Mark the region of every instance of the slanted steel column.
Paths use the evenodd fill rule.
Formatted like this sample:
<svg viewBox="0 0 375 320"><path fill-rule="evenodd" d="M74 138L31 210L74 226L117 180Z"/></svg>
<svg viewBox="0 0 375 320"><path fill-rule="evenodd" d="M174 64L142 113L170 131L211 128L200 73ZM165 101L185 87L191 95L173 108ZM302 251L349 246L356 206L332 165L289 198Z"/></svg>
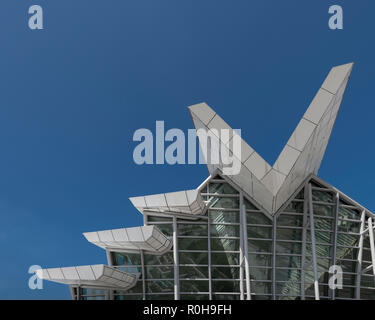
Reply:
<svg viewBox="0 0 375 320"><path fill-rule="evenodd" d="M335 193L335 205L334 210L335 208L334 219L334 224L332 244L331 257L331 266L337 265L336 264L337 242L337 234L338 224L339 204L339 193ZM329 293L332 300L335 300L336 290L334 289L330 289Z"/></svg>
<svg viewBox="0 0 375 320"><path fill-rule="evenodd" d="M362 266L363 248L364 235L365 225L365 212L363 209L361 216L360 234L359 243L359 249L357 257L357 261L356 272L357 273L356 280L356 295L355 297L358 301L360 298L360 287L362 270Z"/></svg>
<svg viewBox="0 0 375 320"><path fill-rule="evenodd" d="M173 216L173 248L174 268L174 298L175 300L179 300L180 296L179 283L179 266L178 268L179 262L178 255L178 251L177 224L177 218Z"/></svg>
<svg viewBox="0 0 375 320"><path fill-rule="evenodd" d="M309 198L309 206L310 226L311 235L312 249L313 268L314 272L314 282L315 300L320 300L319 292L318 277L317 264L316 251L315 236L314 215L313 211L312 194L312 188L311 183L308 184Z"/></svg>
<svg viewBox="0 0 375 320"><path fill-rule="evenodd" d="M240 267L240 275L239 273L240 279L240 300L244 300L244 272L243 268L244 260L244 242L243 229L244 229L242 221L243 221L243 215L244 213L242 209L239 210L240 232L240 263L239 261ZM240 196L239 201L240 208L242 208L243 204L243 196ZM246 210L245 213L246 215Z"/></svg>
<svg viewBox="0 0 375 320"><path fill-rule="evenodd" d="M277 222L278 216L275 216L272 222L272 239L273 243L272 248L272 299L275 300L276 300L276 239L277 233L276 235L277 227Z"/></svg>
<svg viewBox="0 0 375 320"><path fill-rule="evenodd" d="M374 284L375 282L375 250L374 235L374 231L373 226L372 219L370 216L367 221L368 221L368 227L369 237L371 252L372 267L373 271L374 279Z"/></svg>
<svg viewBox="0 0 375 320"><path fill-rule="evenodd" d="M146 300L146 284L145 280L146 276L145 271L144 254L144 251L142 250L140 250L141 262L142 280L142 296L143 300Z"/></svg>
<svg viewBox="0 0 375 320"><path fill-rule="evenodd" d="M240 209L242 217L243 232L244 254L245 265L246 283L246 291L247 295L246 296L246 300L251 300L251 296L250 275L249 265L248 252L248 242L247 229L247 225L246 208L244 204L240 207ZM243 202L243 194L244 193L240 192L240 200L242 197L242 204Z"/></svg>
<svg viewBox="0 0 375 320"><path fill-rule="evenodd" d="M209 300L212 300L212 282L211 263L211 224L211 220L208 211L208 219L207 221L208 225L207 231L208 229L208 268L209 286Z"/></svg>
<svg viewBox="0 0 375 320"><path fill-rule="evenodd" d="M301 289L300 287L301 295L301 300L305 300L305 275L306 253L306 245L307 229L308 221L307 217L309 205L308 199L309 199L308 187L307 183L304 187L304 205L303 209L302 234L302 241L301 256L302 254L301 261Z"/></svg>

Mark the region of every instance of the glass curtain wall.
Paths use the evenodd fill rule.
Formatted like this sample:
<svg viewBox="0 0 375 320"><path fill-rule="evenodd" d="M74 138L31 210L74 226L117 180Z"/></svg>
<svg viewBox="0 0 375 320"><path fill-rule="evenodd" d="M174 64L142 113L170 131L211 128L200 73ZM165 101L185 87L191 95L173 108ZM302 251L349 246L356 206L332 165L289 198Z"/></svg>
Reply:
<svg viewBox="0 0 375 320"><path fill-rule="evenodd" d="M110 263L123 271L140 274L136 286L124 292L94 289L71 288L73 297L77 299L161 299L198 299L225 300L246 299L246 283L245 260L248 260L249 270L251 299L258 300L276 299L281 300L316 299L316 294L314 286L315 274L315 266L313 256L313 248L315 243L316 263L319 299L375 299L375 290L374 277L371 270L358 276L358 259L362 209L341 198L336 190L311 182L312 218L309 211L310 188L303 188L275 217L273 222L260 210L245 198L241 198L241 193L219 176L209 181L201 191L202 198L209 205L205 217L194 220L170 216L145 215L145 225L155 225L166 235L172 238L175 230L176 240L176 247L161 255L143 252L110 252ZM343 269L343 288L334 290L329 289L330 268L333 264L339 266ZM363 253L361 271L371 265L371 250L368 236L363 236ZM247 252L244 252L243 238L247 240ZM356 285L359 280L360 286L359 293ZM368 227L365 219L363 229ZM173 249L177 250L176 261ZM240 206L242 202L243 206L242 212ZM311 220L314 227L312 231Z"/></svg>

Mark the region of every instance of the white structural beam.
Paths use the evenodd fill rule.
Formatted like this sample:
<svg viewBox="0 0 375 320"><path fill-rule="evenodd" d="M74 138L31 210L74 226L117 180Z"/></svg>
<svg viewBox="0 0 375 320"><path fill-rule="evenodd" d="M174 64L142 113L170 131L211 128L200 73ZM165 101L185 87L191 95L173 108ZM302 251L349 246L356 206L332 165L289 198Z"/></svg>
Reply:
<svg viewBox="0 0 375 320"><path fill-rule="evenodd" d="M250 273L250 268L248 252L248 245L247 226L246 207L244 203L240 209L243 212L239 215L242 216L242 222L243 228L242 226L243 233L244 253L245 270L246 280L246 300L251 300L251 294ZM240 193L240 197L244 197L242 193Z"/></svg>
<svg viewBox="0 0 375 320"><path fill-rule="evenodd" d="M309 198L309 210L310 224L312 251L313 268L314 276L314 284L315 300L320 300L319 290L319 286L318 282L319 280L317 266L316 248L315 237L315 233L314 216L312 198L312 188L311 183L308 184Z"/></svg>
<svg viewBox="0 0 375 320"><path fill-rule="evenodd" d="M241 168L238 174L226 175L247 196L270 214L274 214L289 198L300 184L311 174L317 174L331 134L353 66L353 62L332 68L324 82L273 166L269 165L258 153L243 140L240 140L241 152L236 152L234 143L237 133L212 109L205 103L190 106L189 110L198 136L201 149L206 161L209 172L213 173L217 170L224 172L228 165L228 159L224 157L217 157L213 161L213 155L219 154L219 150L233 157L233 162ZM225 128L227 133L223 134Z"/></svg>
<svg viewBox="0 0 375 320"><path fill-rule="evenodd" d="M356 281L356 299L359 300L360 298L360 287L361 279L362 267L363 247L364 238L365 220L365 212L363 209L361 216L360 234L359 243L359 247L357 259L356 274L357 272Z"/></svg>
<svg viewBox="0 0 375 320"><path fill-rule="evenodd" d="M64 284L86 287L112 289L123 290L127 290L134 286L138 278L138 275L124 272L115 268L99 264L101 265L92 265L58 268L40 269L35 271L36 275L41 279Z"/></svg>
<svg viewBox="0 0 375 320"><path fill-rule="evenodd" d="M146 226L99 231L83 233L83 234L88 241L104 249L111 251L115 250L119 251L134 250L141 250L154 253L163 253L170 249L172 242L170 238L165 235L154 224L149 226Z"/></svg>
<svg viewBox="0 0 375 320"><path fill-rule="evenodd" d="M372 267L374 278L374 285L375 283L375 249L374 234L374 230L373 226L372 219L370 216L367 221L368 221L369 238L370 244L371 253Z"/></svg>

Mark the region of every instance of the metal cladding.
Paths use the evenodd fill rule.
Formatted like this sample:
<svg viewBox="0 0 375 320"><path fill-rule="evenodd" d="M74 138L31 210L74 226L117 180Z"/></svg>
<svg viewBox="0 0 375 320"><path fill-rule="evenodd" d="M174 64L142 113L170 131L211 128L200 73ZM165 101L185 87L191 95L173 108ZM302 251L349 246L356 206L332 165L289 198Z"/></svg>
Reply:
<svg viewBox="0 0 375 320"><path fill-rule="evenodd" d="M198 190L194 189L195 190L190 190L175 192L143 196L128 198L132 203L142 214L146 211L154 212L159 213L166 213L187 214L196 215L203 214L205 210L205 205Z"/></svg>
<svg viewBox="0 0 375 320"><path fill-rule="evenodd" d="M125 272L105 265L100 264L96 265L79 266L59 268L40 269L35 271L38 278L64 284L100 288L111 288L125 290L129 289L135 285L138 278L138 275Z"/></svg>
<svg viewBox="0 0 375 320"><path fill-rule="evenodd" d="M83 234L88 241L104 249L113 250L113 249L120 250L143 250L147 252L151 252L162 253L170 249L172 243L170 239L166 236L155 226L143 226L141 227L125 228L92 232L88 232Z"/></svg>
<svg viewBox="0 0 375 320"><path fill-rule="evenodd" d="M226 175L229 179L249 197L270 214L274 215L279 209L290 197L298 186L311 174L317 174L333 128L354 63L350 63L332 68L324 82L273 166L269 165L252 147L242 140L241 145L241 159L235 158L235 161L240 161L241 171L235 175ZM189 107L196 130L203 129L207 130L212 138L218 140L210 145L223 147L233 153L231 142L235 133L225 121L206 104L202 103ZM207 158L211 151L207 141L198 136L203 153ZM226 165L221 162L217 164L207 163L210 174L217 170L222 171ZM232 130L230 138L216 135L222 129Z"/></svg>

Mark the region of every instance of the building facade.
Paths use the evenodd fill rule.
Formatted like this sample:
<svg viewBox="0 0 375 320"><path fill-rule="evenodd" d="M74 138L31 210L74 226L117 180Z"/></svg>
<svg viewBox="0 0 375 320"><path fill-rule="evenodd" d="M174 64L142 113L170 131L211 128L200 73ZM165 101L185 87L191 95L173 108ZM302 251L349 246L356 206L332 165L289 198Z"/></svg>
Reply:
<svg viewBox="0 0 375 320"><path fill-rule="evenodd" d="M40 278L69 285L73 299L81 300L104 299L127 300L191 300L195 299L212 300L266 300L375 299L375 247L373 231L374 214L317 176L318 171L354 64L346 64L332 69L274 165L270 165L245 142L241 139L241 156L235 159L242 170L236 175L223 175L226 164L222 160L215 164L207 164L210 175L198 188L191 190L130 198L135 208L143 214L145 226L84 233L86 240L106 250L108 266L98 265L43 269L35 271ZM189 108L195 127L214 133L210 138L218 140L216 144L233 152L232 139L215 136L215 129L232 129L209 107L203 103ZM340 284L340 280L333 281L334 277L342 278L342 286L333 287L330 283ZM208 145L199 137L200 147Z"/></svg>

